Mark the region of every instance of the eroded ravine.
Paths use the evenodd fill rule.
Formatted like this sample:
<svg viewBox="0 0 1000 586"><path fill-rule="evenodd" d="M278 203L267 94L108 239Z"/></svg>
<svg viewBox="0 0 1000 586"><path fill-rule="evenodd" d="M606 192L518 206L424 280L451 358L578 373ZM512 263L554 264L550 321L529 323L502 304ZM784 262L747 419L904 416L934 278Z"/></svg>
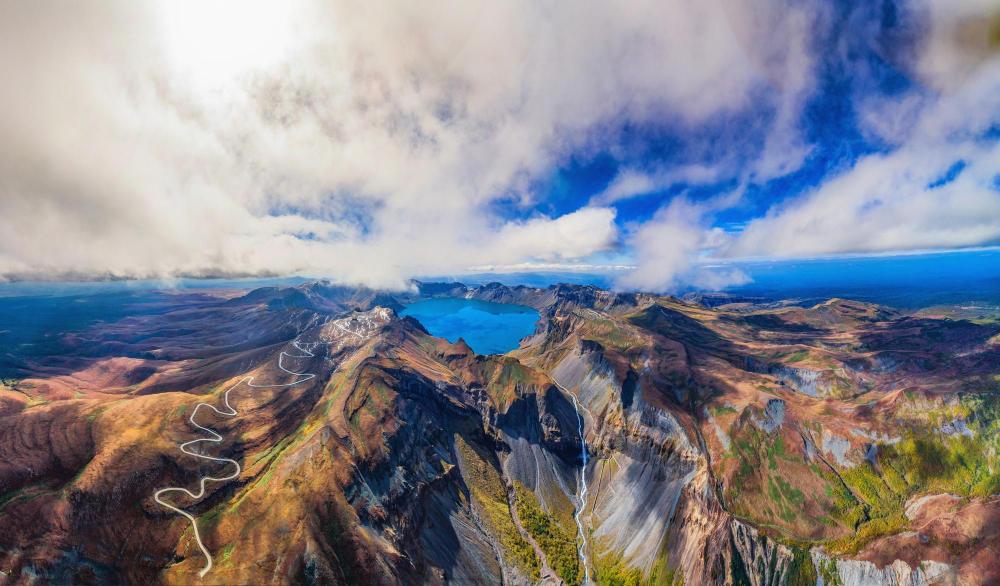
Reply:
<svg viewBox="0 0 1000 586"><path fill-rule="evenodd" d="M589 568L586 552L586 534L582 520L582 515L586 508L586 497L587 493L586 472L589 457L584 430L584 420L576 396L569 392L578 420L578 430L580 439L582 463L580 473L580 484L577 497L578 503L574 518L577 524L579 537L578 554L584 570L584 585L591 584Z"/></svg>

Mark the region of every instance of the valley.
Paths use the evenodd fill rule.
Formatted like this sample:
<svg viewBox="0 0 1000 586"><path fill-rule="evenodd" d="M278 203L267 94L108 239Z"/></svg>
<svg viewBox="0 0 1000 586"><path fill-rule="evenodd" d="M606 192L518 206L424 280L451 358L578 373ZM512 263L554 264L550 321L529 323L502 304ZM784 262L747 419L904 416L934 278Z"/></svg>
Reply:
<svg viewBox="0 0 1000 586"><path fill-rule="evenodd" d="M907 312L839 298L808 306L713 301L712 307L671 297L611 292L588 286L533 287L418 283L412 292L396 293L309 283L297 286L157 299L157 311L131 312L55 337L51 351L8 352L0 395L0 519L0 583L65 582L69 583L684 584L990 584L1000 579L1000 539L992 519L1000 515L1000 464L996 432L1000 422L1000 321L987 315L972 319L942 311ZM478 354L463 340L438 338L403 309L417 300L460 299L525 306L538 313L535 327L506 354Z"/></svg>

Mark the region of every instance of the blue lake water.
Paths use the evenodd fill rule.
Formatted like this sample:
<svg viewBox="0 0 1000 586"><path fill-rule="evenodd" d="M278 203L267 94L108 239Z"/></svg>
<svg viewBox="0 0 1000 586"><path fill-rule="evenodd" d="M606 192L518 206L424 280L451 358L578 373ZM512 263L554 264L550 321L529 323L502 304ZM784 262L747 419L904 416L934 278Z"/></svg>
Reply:
<svg viewBox="0 0 1000 586"><path fill-rule="evenodd" d="M974 304L1000 308L1000 249L990 249L905 256L864 257L789 261L732 263L723 268L739 268L751 279L747 283L729 288L727 292L755 300L795 299L806 305L835 296L870 301L906 309L941 304ZM60 353L60 333L81 331L99 321L112 322L129 315L148 314L161 311L169 298L181 293L198 295L205 289L228 289L247 290L263 286L292 286L308 281L304 277L264 279L182 279L171 281L43 282L0 282L0 378L7 376L19 358ZM405 313L419 319L430 332L455 342L461 336L479 353L497 353L512 350L521 338L532 333L538 314L529 308L461 299L434 299L411 305ZM459 280L471 285L494 281L543 287L559 282L590 284L613 289L617 274L555 273L522 273L467 275L437 278L450 281Z"/></svg>
<svg viewBox="0 0 1000 586"><path fill-rule="evenodd" d="M494 354L505 353L517 347L520 339L533 333L539 314L532 308L520 305L496 303L468 299L443 298L423 300L407 306L399 313L416 319L433 335L455 342L460 338L464 339L474 351L480 354Z"/></svg>

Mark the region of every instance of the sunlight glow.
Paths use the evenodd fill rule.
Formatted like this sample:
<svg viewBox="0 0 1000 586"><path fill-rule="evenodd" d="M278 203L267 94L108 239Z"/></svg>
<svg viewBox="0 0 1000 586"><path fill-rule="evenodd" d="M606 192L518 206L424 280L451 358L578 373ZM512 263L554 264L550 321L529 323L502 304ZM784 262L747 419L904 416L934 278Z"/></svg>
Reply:
<svg viewBox="0 0 1000 586"><path fill-rule="evenodd" d="M178 74L203 87L215 87L228 84L250 72L273 67L286 59L291 48L293 39L289 3L264 0L245 0L237 2L222 0L169 0L158 3L158 18L161 24L165 51L169 62Z"/></svg>

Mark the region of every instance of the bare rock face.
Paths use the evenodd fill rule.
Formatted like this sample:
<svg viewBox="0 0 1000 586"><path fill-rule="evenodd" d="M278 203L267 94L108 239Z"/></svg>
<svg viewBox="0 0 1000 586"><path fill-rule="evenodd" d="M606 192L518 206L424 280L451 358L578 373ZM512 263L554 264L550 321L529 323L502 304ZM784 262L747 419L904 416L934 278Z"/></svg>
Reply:
<svg viewBox="0 0 1000 586"><path fill-rule="evenodd" d="M931 561L925 561L914 567L901 560L896 560L884 567L879 567L869 561L853 560L833 560L818 550L814 550L812 556L818 570L817 586L831 586L839 584L846 586L942 586L959 584L954 569L947 564Z"/></svg>
<svg viewBox="0 0 1000 586"><path fill-rule="evenodd" d="M763 536L755 529L739 521L734 520L731 524L731 531L734 547L741 559L746 570L747 576L752 586L777 586L786 583L788 576L788 569L793 557L790 549Z"/></svg>
<svg viewBox="0 0 1000 586"><path fill-rule="evenodd" d="M685 584L719 584L730 583L735 553L730 535L732 518L723 508L715 497L707 467L702 463L681 495L673 521L670 525L666 540L670 550L668 561L670 566L679 569ZM738 558L737 563L742 563L742 558Z"/></svg>
<svg viewBox="0 0 1000 586"><path fill-rule="evenodd" d="M580 584L588 572L594 582L774 586L785 584L917 586L1000 583L1000 469L995 442L1000 424L996 375L998 325L904 316L866 304L834 301L814 307L709 308L667 297L616 294L591 287L558 286L546 288L420 284L421 294L471 297L532 305L543 316L535 334L506 356L478 356L464 343L449 344L392 311L406 296L324 285L264 290L225 299L179 299L163 313L126 318L73 334L56 357L17 362L25 376L0 390L0 583L63 582L191 584L197 581L210 553L209 583L440 584ZM205 477L205 494L171 500L198 524L153 499L164 486L196 490ZM195 455L178 449L179 444L210 436L202 426L216 430L218 442L201 442Z"/></svg>
<svg viewBox="0 0 1000 586"><path fill-rule="evenodd" d="M761 418L754 418L754 424L764 432L770 434L780 429L784 421L785 413L785 402L780 399L768 399Z"/></svg>

